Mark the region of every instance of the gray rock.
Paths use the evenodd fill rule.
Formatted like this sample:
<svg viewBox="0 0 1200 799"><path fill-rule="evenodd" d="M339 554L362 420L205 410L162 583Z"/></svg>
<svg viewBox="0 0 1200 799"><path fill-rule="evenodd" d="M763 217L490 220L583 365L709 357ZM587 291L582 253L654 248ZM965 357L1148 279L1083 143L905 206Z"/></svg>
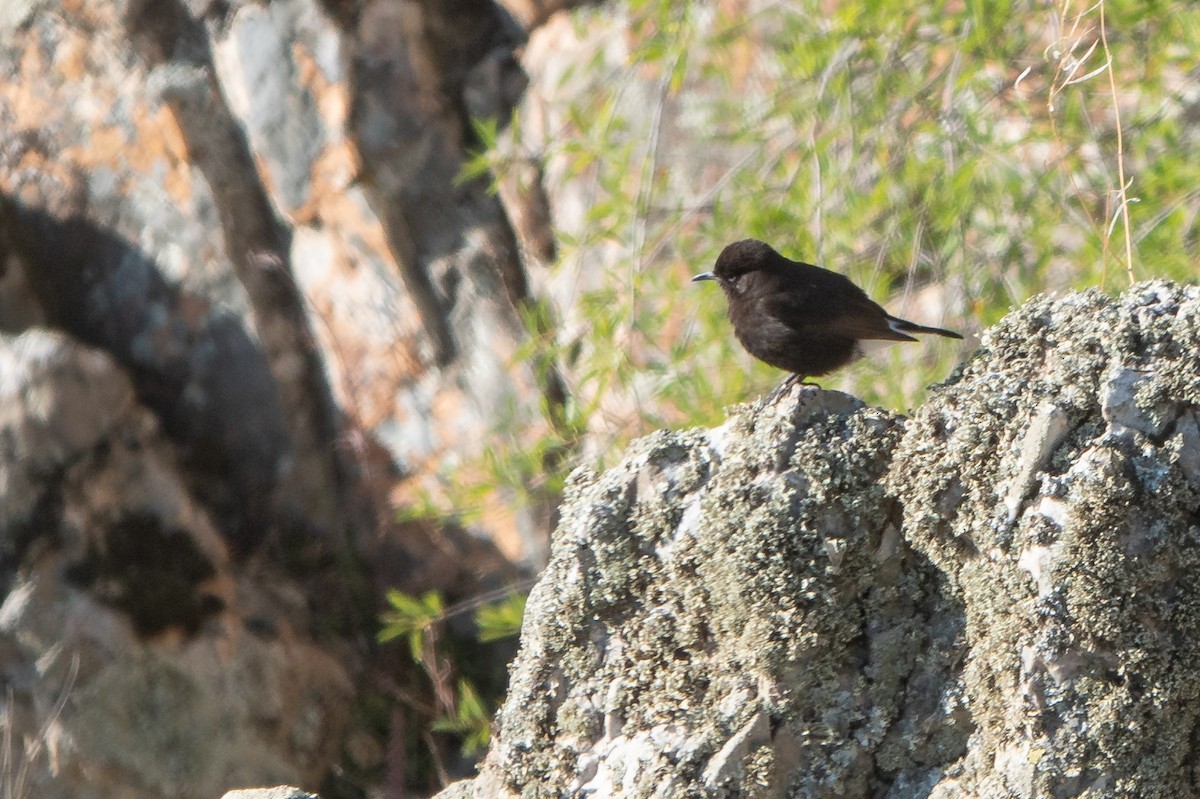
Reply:
<svg viewBox="0 0 1200 799"><path fill-rule="evenodd" d="M950 665L962 618L935 591L935 571L898 539L896 505L880 484L903 430L901 419L837 393L802 387L776 405L743 406L722 429L658 434L638 442L620 465L604 475L575 474L547 573L533 593L508 700L497 721L497 739L471 796L571 794L605 796L733 795L756 784L769 795L819 792L829 785L859 796L873 786L873 757L896 769L920 770L922 762L963 752L971 727L958 717Z"/></svg>
<svg viewBox="0 0 1200 799"><path fill-rule="evenodd" d="M9 35L24 23L41 6L45 4L47 0L7 0L0 8L0 34Z"/></svg>
<svg viewBox="0 0 1200 799"><path fill-rule="evenodd" d="M314 92L300 73L303 67L293 55L298 49L312 57L319 49L321 36L337 42L333 32L326 27L315 3L308 0L290 0L265 6L248 5L234 13L214 55L214 65L234 111L242 122L254 152L260 155L269 183L274 189L272 198L285 216L295 215L310 198L312 166L327 144ZM336 71L321 76L324 80L337 81L345 78ZM327 64L336 70L340 60L334 58Z"/></svg>
<svg viewBox="0 0 1200 799"><path fill-rule="evenodd" d="M34 487L46 476L60 470L112 433L118 419L130 412L135 401L132 386L106 354L67 347L61 336L35 329L16 338L4 337L0 346L0 460L9 466L0 470L0 531L31 513L41 494ZM2 547L10 551L13 542L5 541Z"/></svg>
<svg viewBox="0 0 1200 799"><path fill-rule="evenodd" d="M48 324L114 356L178 448L183 473L230 543L247 550L272 537L320 539L327 552L340 551L345 537L391 518L392 489L406 477L406 491L441 496L447 470L482 453L503 407L530 445L550 430L541 406L564 401L554 365L525 366L517 355L530 339L520 313L532 295L505 212L485 180L460 183L461 166L476 148L467 108L507 114L525 80L512 54L524 35L495 4L327 3L310 0L157 3L104 0L0 0L0 81L25 97L0 126L0 331ZM518 503L498 488L493 498L513 511L479 534L528 562L543 563L556 495ZM390 583L411 581L415 552L391 560L372 550L364 561L406 563ZM361 540L393 538L402 549L411 535L393 529ZM477 589L474 571L464 567L461 582ZM367 451L376 463L350 463ZM364 496L388 498L365 508Z"/></svg>
<svg viewBox="0 0 1200 799"><path fill-rule="evenodd" d="M113 358L57 334L39 331L0 339L0 536L5 564L0 621L0 678L8 688L4 704L4 733L21 768L13 795L57 799L97 796L207 798L238 784L319 781L336 759L355 689L344 657L336 658L312 641L302 599L290 604L285 599L289 586L279 577L267 586L255 575L236 569L204 509L190 495L152 413L135 400L132 385Z"/></svg>
<svg viewBox="0 0 1200 799"><path fill-rule="evenodd" d="M1200 313L1200 290L1158 282L1132 287L1116 302L1096 292L1033 300L986 335L979 353L916 416L895 458L909 468L890 472L888 490L905 499L904 537L940 567L966 608L966 649L960 677L976 732L954 780L956 796L1045 796L1177 797L1194 795L1196 696L1200 689L1200 584L1194 577L1200 562L1200 486L1193 466L1195 412L1200 403L1200 338L1194 321ZM996 487L1027 479L1029 450L1040 452L1027 489L1015 505L997 503ZM1061 422L1039 425L1045 403L1053 403Z"/></svg>
<svg viewBox="0 0 1200 799"><path fill-rule="evenodd" d="M602 475L575 473L548 569L531 596L508 697L480 777L448 788L441 797L641 796L1002 797L1191 797L1200 675L1200 488L1195 469L1196 413L1200 405L1200 290L1156 282L1133 288L1116 301L1094 292L1033 300L987 334L978 353L909 421L841 395L803 386L773 402L741 407L718 430L659 433L637 442L619 465Z"/></svg>
<svg viewBox="0 0 1200 799"><path fill-rule="evenodd" d="M271 788L240 789L227 792L221 799L321 799L318 795L305 792L299 789L288 786L280 786Z"/></svg>

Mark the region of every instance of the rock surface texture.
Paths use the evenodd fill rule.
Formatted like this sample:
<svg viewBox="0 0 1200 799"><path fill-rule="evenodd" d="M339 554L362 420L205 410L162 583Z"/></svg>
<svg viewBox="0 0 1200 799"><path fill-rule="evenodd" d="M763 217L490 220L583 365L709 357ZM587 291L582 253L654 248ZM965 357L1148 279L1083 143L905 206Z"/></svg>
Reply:
<svg viewBox="0 0 1200 799"><path fill-rule="evenodd" d="M477 778L448 788L441 797L750 797L1192 797L1200 794L1198 727L1200 672L1200 290L1152 282L1134 287L1114 301L1096 292L1033 300L988 332L979 351L909 419L867 407L844 395L801 386L774 402L741 407L721 429L652 435L634 445L620 464L604 474L576 473L553 545L550 566L530 598L520 649L491 750Z"/></svg>

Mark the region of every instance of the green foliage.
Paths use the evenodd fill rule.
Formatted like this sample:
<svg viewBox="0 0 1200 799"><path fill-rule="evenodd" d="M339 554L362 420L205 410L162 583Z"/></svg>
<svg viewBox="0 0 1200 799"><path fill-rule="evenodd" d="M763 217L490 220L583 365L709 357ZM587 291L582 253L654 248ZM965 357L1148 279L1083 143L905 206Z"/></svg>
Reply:
<svg viewBox="0 0 1200 799"><path fill-rule="evenodd" d="M480 607L476 613L476 623L478 627L480 641L488 642L519 635L527 597L522 594L513 594L503 600Z"/></svg>
<svg viewBox="0 0 1200 799"><path fill-rule="evenodd" d="M586 438L601 457L656 426L719 423L725 405L766 392L782 375L754 363L732 342L718 290L688 285L687 276L708 268L722 245L747 235L768 240L784 253L844 271L899 314L976 332L995 322L1012 306L1041 291L1099 285L1110 290L1151 275L1192 279L1199 244L1196 135L1188 121L1189 71L1200 53L1200 8L1180 1L1146 4L1125 0L1047 5L1011 0L770 4L732 13L722 4L631 0L624 5L629 52L624 61L588 54L552 96L569 98L548 110L550 133L533 134L517 125L501 137L491 165L503 175L507 142L538 155L565 177L550 189L583 201L582 214L557 220L561 255L554 274L579 286L557 309L557 317L582 319L577 331L553 341L553 354L570 361L571 394L588 410ZM964 355L960 344L930 340L878 356L822 382L888 406L909 408ZM579 12L580 28L602 27L613 11ZM1122 202L1129 211L1134 262L1125 262ZM1118 88L1111 92L1101 30L1101 10ZM1118 156L1130 183L1125 195L1118 180ZM1117 150L1117 109L1122 113L1123 151Z"/></svg>
<svg viewBox="0 0 1200 799"><path fill-rule="evenodd" d="M377 638L383 643L406 638L410 655L425 671L429 681L428 694L435 710L432 714L422 702L414 708L431 716L429 730L454 734L458 738L463 756L472 757L486 749L490 734L492 703L486 700L474 680L462 675L476 664L467 661L475 657L479 645L515 636L519 633L525 605L525 595L513 593L495 602L470 601L448 609L441 594L431 590L418 596L390 589L387 598L390 609L381 616L381 628ZM449 619L473 610L478 637L475 646L454 648L445 644L440 630ZM452 694L446 686L451 674L458 674Z"/></svg>
<svg viewBox="0 0 1200 799"><path fill-rule="evenodd" d="M446 715L436 719L430 728L435 731L454 733L462 738L462 755L469 757L480 754L485 751L490 739L490 726L492 713L487 709L471 682L460 678L457 683L457 698L455 712L451 715Z"/></svg>
<svg viewBox="0 0 1200 799"><path fill-rule="evenodd" d="M441 621L444 615L444 607L441 595L435 591L427 591L419 597L393 589L387 592L387 600L392 609L382 616L383 626L378 636L380 642L385 643L400 637L407 638L410 653L414 661L419 663L423 662L426 654L424 633L435 623Z"/></svg>
<svg viewBox="0 0 1200 799"><path fill-rule="evenodd" d="M456 185L461 185L485 177L494 182L496 173L493 161L489 155L495 149L498 138L499 120L489 118L473 120L472 127L479 144L477 150L464 164L456 178Z"/></svg>
<svg viewBox="0 0 1200 799"><path fill-rule="evenodd" d="M1020 0L824 3L817 0L760 5L631 0L574 14L580 43L558 80L501 130L491 122L475 127L484 148L465 168L470 178L492 173L500 183L533 161L544 166L554 204L559 259L542 278L552 290L524 311L530 336L515 358L543 377L559 368L569 384L566 404L544 403L541 422L501 408L487 455L447 479L456 514L483 523L490 494L517 508L552 502L572 466L605 466L629 439L660 427L720 424L728 405L764 394L783 376L747 356L731 337L719 289L689 284L689 276L709 268L723 244L746 236L767 240L784 253L846 273L897 315L978 334L1034 293L1095 286L1111 290L1155 275L1193 281L1200 251L1200 130L1193 125L1192 71L1200 52L1200 6L1180 0L1068 0L1052 6ZM894 346L820 382L888 407L911 408L970 351L951 341ZM1131 260L1126 260L1123 208L1128 211ZM614 32L628 51L612 47Z"/></svg>

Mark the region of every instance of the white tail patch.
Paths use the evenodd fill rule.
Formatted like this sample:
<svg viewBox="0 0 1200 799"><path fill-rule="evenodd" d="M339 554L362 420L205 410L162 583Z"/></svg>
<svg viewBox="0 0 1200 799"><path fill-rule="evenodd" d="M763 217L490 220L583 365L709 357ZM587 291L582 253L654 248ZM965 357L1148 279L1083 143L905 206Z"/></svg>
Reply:
<svg viewBox="0 0 1200 799"><path fill-rule="evenodd" d="M872 339L870 340L860 340L856 344L851 362L856 361L865 356L892 346L897 342L881 339Z"/></svg>

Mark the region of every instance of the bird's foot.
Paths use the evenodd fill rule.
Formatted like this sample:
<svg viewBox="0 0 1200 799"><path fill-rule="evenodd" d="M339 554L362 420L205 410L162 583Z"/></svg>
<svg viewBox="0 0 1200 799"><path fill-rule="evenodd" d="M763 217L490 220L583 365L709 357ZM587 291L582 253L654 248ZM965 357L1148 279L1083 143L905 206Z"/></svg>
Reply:
<svg viewBox="0 0 1200 799"><path fill-rule="evenodd" d="M778 399L789 392L793 385L820 387L815 383L805 380L803 375L792 373L775 388L766 400L766 404L772 404Z"/></svg>

